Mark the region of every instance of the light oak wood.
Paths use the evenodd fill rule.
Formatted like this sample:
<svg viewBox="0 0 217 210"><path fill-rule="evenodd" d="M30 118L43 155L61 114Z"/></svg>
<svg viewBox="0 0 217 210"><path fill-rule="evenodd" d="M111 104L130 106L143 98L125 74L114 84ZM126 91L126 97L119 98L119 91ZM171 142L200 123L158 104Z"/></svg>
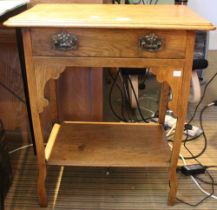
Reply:
<svg viewBox="0 0 217 210"><path fill-rule="evenodd" d="M178 118L173 148L170 159L169 177L170 185L170 190L167 203L172 206L175 202L178 183L176 176L176 170L180 149L189 91L194 44L195 30L211 30L215 27L198 16L185 6L167 6L103 5L49 5L37 5L27 12L8 20L4 25L25 27L29 29L24 31L24 41L26 49L25 53L27 64L28 79L32 113L34 119L35 135L37 142L37 153L39 165L38 192L41 207L47 205L45 186L46 171L45 164L45 152L43 146L43 140L41 132L41 125L39 120L40 104L37 100L40 95L43 100L43 88L49 79L57 78L64 68L71 66L86 66L101 67L105 66L112 67L133 67L148 67L156 76L157 80L163 84L163 92L161 98L159 123L162 123L168 101L168 106ZM56 125L49 141L47 151L48 164L81 166L125 166L131 167L140 166L165 166L165 162L168 158L167 146L164 141L162 124L151 125L141 125L90 123L63 123L60 128ZM184 54L179 58L181 51L177 52L181 40L174 38L178 42L170 48L175 51L173 59L169 59L171 55L169 53L163 54L154 53L152 57L141 56L137 52L130 58L121 53L116 53L113 49L108 51L93 41L100 50L101 57L95 53L96 46L90 47L95 52L86 56L82 53L71 57L69 53L53 54L49 47L39 34L46 30L45 37L52 31L54 26L62 29L82 31L89 36L93 32L98 37L105 35L103 46L108 46L112 44L111 40L121 48L126 42L118 44L120 30L124 37L133 37L132 28L137 35L139 27L143 30L159 31L166 34L165 39L170 36L168 44L172 40L171 35L177 32L184 38L182 49ZM35 42L45 45L46 51L44 55L41 48L37 52L38 47ZM169 87L173 94L172 100L168 100L167 95ZM51 71L55 64L59 70L53 72ZM88 38L88 44L93 39ZM39 72L38 66L43 66ZM113 36L108 39L107 34ZM41 28L46 26L49 30ZM95 16L90 16L93 12Z"/></svg>
<svg viewBox="0 0 217 210"><path fill-rule="evenodd" d="M172 207L167 207L166 203L168 188L168 169L164 168L116 168L64 167L64 172L60 183L60 167L48 166L48 176L46 183L49 199L49 206L55 209L67 210L90 209L98 210L107 209L124 209L162 210L214 210L217 206L216 201L209 199L197 208L189 207L179 202ZM14 209L19 210L30 209L39 210L38 204L35 197L35 182L38 171L34 156L30 148L11 155L11 160L14 172L13 184L5 201L5 209ZM217 123L216 107L212 107L203 114L204 125L208 141L208 147L205 153L198 160L207 166L216 165L217 151L217 129L216 131ZM188 202L195 203L204 196L198 189L189 177L179 175L178 197ZM212 51L208 53L209 63L209 68L205 75L207 80L216 72L217 60L217 51ZM203 145L203 136L197 140L190 142L187 145L194 154L200 152ZM216 97L216 92L211 90L217 90L217 84L214 80L210 85L208 91L209 93L203 102L204 105L208 104L212 99ZM215 180L217 180L217 170L213 168L209 170ZM183 147L180 153L184 156L189 156L188 151ZM192 114L194 106L189 106L188 113ZM186 164L195 164L195 160L188 160ZM182 160L179 159L179 164L183 165ZM217 192L217 186L215 186L215 192ZM199 122L196 118L194 123ZM57 187L57 182L60 186L60 188ZM211 189L207 185L207 190ZM205 178L203 175L200 176Z"/></svg>
<svg viewBox="0 0 217 210"><path fill-rule="evenodd" d="M161 114L164 115L165 109L163 112L162 107L167 105L167 101L168 101L168 107L168 108L174 112L174 115L177 115L179 107L179 104L180 92L182 88L182 78L184 73L183 72L183 68L181 67L176 69L173 67L169 65L166 67L159 67L151 68L150 71L156 75L156 78L160 83L167 82L171 90L172 94L172 99L170 100L166 99L164 102L162 98L161 100L160 109ZM166 88L165 90L165 95L166 93ZM163 119L158 119L161 120Z"/></svg>
<svg viewBox="0 0 217 210"><path fill-rule="evenodd" d="M102 66L111 67L117 66L126 67L130 66L135 67L149 67L151 72L156 75L159 82L167 81L172 91L173 95L172 100L170 100L168 106L176 115L178 106L177 105L181 86L183 71L183 66L184 60L180 59L175 60L173 59L146 59L138 58L134 59L120 58L106 58L94 57L82 59L82 57L78 58L56 57L58 58L46 57L33 57L33 61L35 69L37 89L38 91L37 97L39 113L41 113L46 106L48 106L49 102L46 98L43 91L46 84L48 80L53 79L58 79L60 75L66 68L66 66L89 66L104 67ZM87 84L82 87L76 87L76 91L82 90L82 88L88 89ZM167 104L167 100L162 99L161 102L162 102L161 107L163 107ZM178 77L173 75L178 74ZM96 100L98 98L93 96ZM92 113L98 113L96 112L92 111ZM96 84L97 89L98 84ZM96 107L97 110L97 106L93 106ZM101 106L98 107L100 109Z"/></svg>
<svg viewBox="0 0 217 210"><path fill-rule="evenodd" d="M164 124L165 120L166 110L167 112L168 106L167 108L168 104L170 91L170 87L168 83L169 82L162 82L161 87L160 105L159 110L159 122L160 124Z"/></svg>
<svg viewBox="0 0 217 210"><path fill-rule="evenodd" d="M71 124L75 123L80 124L98 125L96 124L101 125L127 125L140 126L144 125L149 126L153 126L157 124L155 123L151 123L151 122L147 124L148 123L136 122L92 122L76 121L65 121L62 123L67 124Z"/></svg>
<svg viewBox="0 0 217 210"><path fill-rule="evenodd" d="M170 152L167 143L164 138L164 128L160 125L153 125L145 126L142 124L130 125L126 123L119 124L117 123L109 124L111 123L68 123L60 124L60 129L57 124L54 128L48 143L50 147L50 140L54 146L50 154L50 148L47 150L49 154L47 160L49 165L78 166L116 167L155 167L157 166L164 167L169 165ZM56 135L55 141L52 135ZM56 136L57 128L59 131Z"/></svg>
<svg viewBox="0 0 217 210"><path fill-rule="evenodd" d="M86 68L78 67L80 68L68 67L58 80L52 83L55 84L56 88L52 84L53 89L51 93L56 93L59 100L57 102L57 114L60 121L73 119L80 120L90 120L101 121L103 117L103 89L102 85L103 77L103 70L99 71L99 69L95 68L90 68L91 64ZM31 0L29 4L29 8L38 3L57 3L61 4L68 3L81 3L79 4L88 3L110 3L113 1L111 0L52 0ZM55 110L56 105L50 105L45 111L51 110ZM49 95L46 97L50 98L49 102L52 103L51 98ZM71 100L72 95L74 99L73 104ZM49 87L49 83L46 88L52 89ZM81 86L83 88L77 88Z"/></svg>
<svg viewBox="0 0 217 210"><path fill-rule="evenodd" d="M68 66L72 66L79 67L79 66L86 67L90 66L99 67L118 67L116 66L123 67L136 67L140 68L149 67L155 68L161 66L163 70L167 67L173 68L175 69L179 68L179 69L183 67L183 65L184 59L161 59L149 58L151 59L143 58L129 58L97 57L93 57L95 58L89 57L60 57L34 56L33 58L33 62L35 63L51 65L55 63L58 63L58 65Z"/></svg>
<svg viewBox="0 0 217 210"><path fill-rule="evenodd" d="M37 153L37 157L39 169L39 173L38 177L37 188L39 196L39 200L40 206L47 206L47 195L45 187L46 171L45 156L44 147L44 143L40 118L38 110L37 95L37 90L36 81L32 60L31 38L30 32L26 29L27 30L23 30L24 52L26 67L27 71L26 72L27 74L28 86L30 101L31 112L33 123L34 129L34 133L36 144Z"/></svg>
<svg viewBox="0 0 217 210"><path fill-rule="evenodd" d="M74 27L83 28L81 27L90 28L135 28L161 29L204 30L213 30L214 26L204 19L202 18L185 6L165 5L114 5L106 4L108 5L92 4L69 4L66 6L63 4L39 4L27 11L10 19L3 24L7 26L20 27Z"/></svg>
<svg viewBox="0 0 217 210"><path fill-rule="evenodd" d="M168 199L168 203L169 205L173 205L175 203L176 199L176 194L178 186L177 178L176 173L176 169L179 157L184 127L186 113L187 111L187 107L190 88L190 83L192 71L191 69L192 67L194 50L195 38L195 32L188 32L187 42L186 49L186 58L183 71L182 82L181 87L182 87L179 92L180 94L178 98L177 106L178 108L176 113L177 115L177 119L175 136L171 158L169 175L170 185L170 190Z"/></svg>
<svg viewBox="0 0 217 210"><path fill-rule="evenodd" d="M172 31L164 30L166 31L152 30L131 30L123 29L125 30L97 29L64 29L60 28L58 29L32 29L31 33L32 39L33 56L45 56L84 57L122 57L129 58L133 57L160 58L184 58L185 54L186 31ZM52 37L57 34L63 32L71 33L76 36L78 40L78 47L79 48L65 51L57 50L52 44ZM150 52L146 51L140 47L139 40L146 35L152 33L153 33L163 39L164 44L162 49L156 52ZM127 36L122 35L127 33Z"/></svg>
<svg viewBox="0 0 217 210"><path fill-rule="evenodd" d="M45 158L47 161L50 157L54 144L60 128L60 125L59 124L55 124L53 127L53 128L49 137L48 141L46 145L45 152Z"/></svg>
<svg viewBox="0 0 217 210"><path fill-rule="evenodd" d="M45 86L50 79L55 79L55 80L59 78L61 73L65 70L65 67L55 64L57 65L52 65L40 64L38 63L34 65L35 75L37 90L37 96L38 102L37 100L38 106L38 111L39 113L43 112L44 107L48 106L49 102L45 97L44 92Z"/></svg>
<svg viewBox="0 0 217 210"><path fill-rule="evenodd" d="M73 119L77 120L94 121L102 121L103 115L103 73L102 69L94 68L89 68L93 65L88 64L85 69L82 65L82 68L78 67L67 67L63 74L62 73L58 82L58 91L57 89L58 95L58 109L60 114L58 119L61 121ZM75 66L71 64L70 66Z"/></svg>

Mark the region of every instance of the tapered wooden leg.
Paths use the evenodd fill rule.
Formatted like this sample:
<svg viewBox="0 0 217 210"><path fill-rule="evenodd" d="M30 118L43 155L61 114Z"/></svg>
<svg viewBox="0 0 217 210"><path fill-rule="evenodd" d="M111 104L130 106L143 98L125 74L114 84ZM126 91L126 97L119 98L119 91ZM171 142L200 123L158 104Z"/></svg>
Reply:
<svg viewBox="0 0 217 210"><path fill-rule="evenodd" d="M185 117L184 115L178 117L177 122L175 134L175 136L172 153L171 158L171 162L169 174L169 179L170 189L168 199L168 205L172 205L174 204L176 200L176 196L178 185L176 172L177 166L180 150L182 138L183 133L183 129L184 125ZM185 108L187 106L187 102L186 104Z"/></svg>
<svg viewBox="0 0 217 210"><path fill-rule="evenodd" d="M175 135L172 152L169 176L170 188L168 200L168 205L172 205L175 203L178 184L176 174L176 170L179 157L180 150L182 139L183 132L184 128L185 118L187 110L188 99L189 95L190 83L192 72L193 55L195 39L195 33L193 32L188 32L187 34L186 53L185 58L186 56L183 72L182 78L182 82L180 94L177 102L177 106L179 107L177 110L177 121Z"/></svg>
<svg viewBox="0 0 217 210"><path fill-rule="evenodd" d="M39 203L41 207L47 207L48 202L47 198L47 194L45 185L46 177L46 166L44 163L44 165L40 167L39 172L37 184L37 188L39 199Z"/></svg>
<svg viewBox="0 0 217 210"><path fill-rule="evenodd" d="M24 29L23 32L23 44L25 49L24 53L25 57L26 73L28 84L28 91L30 102L31 113L33 125L34 137L35 137L36 149L38 164L39 170L39 174L38 178L37 187L39 199L39 203L41 207L46 207L47 205L47 196L45 187L46 171L45 153L44 148L44 143L41 124L40 120L39 111L39 104L37 98L37 94L38 96L35 77L35 70L37 70L33 68L32 57L31 40L30 31Z"/></svg>

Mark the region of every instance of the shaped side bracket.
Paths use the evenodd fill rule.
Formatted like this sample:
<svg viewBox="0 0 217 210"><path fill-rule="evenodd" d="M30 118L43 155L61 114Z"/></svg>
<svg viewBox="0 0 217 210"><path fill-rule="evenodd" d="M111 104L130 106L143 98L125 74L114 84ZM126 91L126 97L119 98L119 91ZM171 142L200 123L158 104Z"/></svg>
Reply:
<svg viewBox="0 0 217 210"><path fill-rule="evenodd" d="M49 65L37 63L35 63L34 66L36 82L37 90L38 111L40 113L42 113L45 107L48 106L49 102L45 97L44 95L44 91L46 83L51 79L53 79L57 80L60 76L61 73L63 73L66 67L62 65Z"/></svg>
<svg viewBox="0 0 217 210"><path fill-rule="evenodd" d="M151 68L150 71L154 74L156 75L156 79L161 83L165 81L167 82L170 87L172 91L172 99L169 101L168 106L174 113L176 115L177 115L178 103L179 94L181 89L183 72L183 68L178 69L174 70L174 68L168 67L158 67L154 68Z"/></svg>

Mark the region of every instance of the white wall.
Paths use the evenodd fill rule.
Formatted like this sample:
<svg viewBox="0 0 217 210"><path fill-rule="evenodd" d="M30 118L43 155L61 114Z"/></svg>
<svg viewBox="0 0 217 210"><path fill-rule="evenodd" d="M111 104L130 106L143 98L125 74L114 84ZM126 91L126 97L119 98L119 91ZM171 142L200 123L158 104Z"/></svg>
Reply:
<svg viewBox="0 0 217 210"><path fill-rule="evenodd" d="M211 22L216 26L217 26L217 0L189 0L188 6L192 8L193 10L197 12L203 17L207 19ZM209 49L212 50L217 50L217 31L213 31L209 33ZM168 3L173 4L174 2L174 0L159 0L159 3L162 4L166 4Z"/></svg>
<svg viewBox="0 0 217 210"><path fill-rule="evenodd" d="M217 0L189 0L189 2L188 6L192 8L193 10L197 12L203 17L207 19L211 22L216 26L217 26ZM211 33L210 31L209 44L209 49L212 50L217 50L217 31L212 31Z"/></svg>

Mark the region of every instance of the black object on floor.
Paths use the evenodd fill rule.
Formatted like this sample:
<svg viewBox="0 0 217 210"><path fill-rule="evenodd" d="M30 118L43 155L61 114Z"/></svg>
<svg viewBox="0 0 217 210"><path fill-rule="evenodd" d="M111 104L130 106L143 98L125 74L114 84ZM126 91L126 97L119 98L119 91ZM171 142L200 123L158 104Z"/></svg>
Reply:
<svg viewBox="0 0 217 210"><path fill-rule="evenodd" d="M12 170L10 162L10 160L6 144L4 140L5 135L3 125L4 124L0 123L0 203L1 207L0 209L3 210L4 208L4 199L7 194L8 191L12 182Z"/></svg>

